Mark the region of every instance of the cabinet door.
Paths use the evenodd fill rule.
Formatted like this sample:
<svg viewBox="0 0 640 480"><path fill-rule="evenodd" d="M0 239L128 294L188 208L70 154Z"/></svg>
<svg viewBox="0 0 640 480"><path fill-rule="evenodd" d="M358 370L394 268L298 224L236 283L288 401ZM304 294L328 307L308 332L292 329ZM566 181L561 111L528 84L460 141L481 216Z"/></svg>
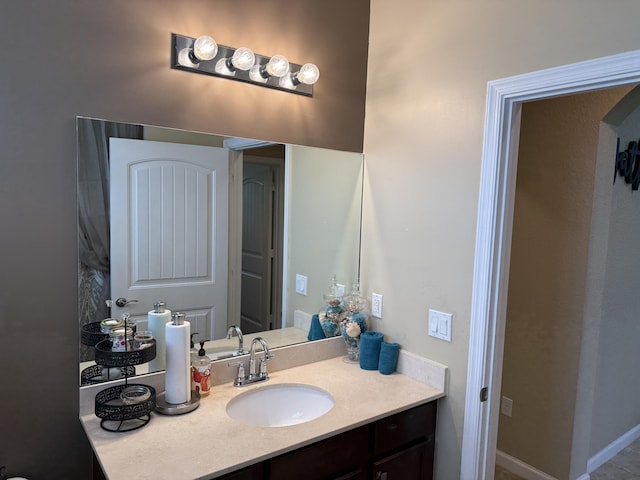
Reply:
<svg viewBox="0 0 640 480"><path fill-rule="evenodd" d="M359 471L365 471L369 460L369 446L371 435L370 427L365 426L330 438L301 449L268 461L268 479L273 480L297 480L360 479L366 477Z"/></svg>
<svg viewBox="0 0 640 480"><path fill-rule="evenodd" d="M373 467L372 480L432 480L433 476L433 446L431 442L425 441L414 446L382 459L373 463Z"/></svg>
<svg viewBox="0 0 640 480"><path fill-rule="evenodd" d="M362 469L357 470L349 473L335 478L334 480L366 480L366 477Z"/></svg>

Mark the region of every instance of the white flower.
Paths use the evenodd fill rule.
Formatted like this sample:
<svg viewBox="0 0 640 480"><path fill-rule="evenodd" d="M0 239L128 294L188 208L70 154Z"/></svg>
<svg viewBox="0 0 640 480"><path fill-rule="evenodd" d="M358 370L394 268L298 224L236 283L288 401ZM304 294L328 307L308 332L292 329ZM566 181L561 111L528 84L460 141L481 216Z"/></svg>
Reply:
<svg viewBox="0 0 640 480"><path fill-rule="evenodd" d="M354 338L358 337L361 333L361 329L357 322L349 322L346 327L346 331L347 335L353 338Z"/></svg>

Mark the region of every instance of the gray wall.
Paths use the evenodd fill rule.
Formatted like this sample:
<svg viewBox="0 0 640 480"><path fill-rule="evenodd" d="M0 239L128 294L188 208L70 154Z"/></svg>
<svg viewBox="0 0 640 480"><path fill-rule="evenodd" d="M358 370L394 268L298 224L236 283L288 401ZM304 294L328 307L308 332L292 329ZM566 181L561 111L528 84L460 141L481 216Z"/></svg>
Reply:
<svg viewBox="0 0 640 480"><path fill-rule="evenodd" d="M640 240L640 193L632 190L622 177L618 176L615 185L611 183L612 154L615 150L615 140L620 137L620 149L625 151L630 141L637 141L640 135L640 113L638 88L633 94L622 100L631 112L620 125L611 125L610 143L607 156L597 159L607 165L601 174L604 178L601 182L603 190L602 197L607 199L609 229L599 233L606 237L607 244L605 269L598 272L603 278L604 287L599 298L601 302L601 319L597 349L597 367L595 372L591 447L591 454L595 454L619 437L640 425L640 371L638 367L640 360L640 323L637 318L640 307L640 297L637 292L640 275L640 256L637 251Z"/></svg>
<svg viewBox="0 0 640 480"><path fill-rule="evenodd" d="M0 216L2 228L0 250L0 465L7 465L10 473L45 479L90 479L90 448L78 421L76 286L76 236L75 115L83 115L300 144L362 152L369 6L368 0L333 0L263 1L237 0L201 1L146 0L72 1L4 0L0 17ZM207 32L223 44L238 46L244 43L263 55L282 52L295 62L314 61L322 72L313 99L239 83L169 69L170 32L194 36ZM246 21L233 19L236 14L247 15ZM279 33L276 14L283 16Z"/></svg>

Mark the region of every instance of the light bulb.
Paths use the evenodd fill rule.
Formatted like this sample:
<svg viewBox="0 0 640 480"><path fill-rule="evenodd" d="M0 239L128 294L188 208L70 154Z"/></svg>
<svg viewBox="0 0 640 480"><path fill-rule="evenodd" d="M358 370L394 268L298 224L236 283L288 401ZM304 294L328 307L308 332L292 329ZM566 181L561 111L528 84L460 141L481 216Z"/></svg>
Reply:
<svg viewBox="0 0 640 480"><path fill-rule="evenodd" d="M289 72L289 62L285 56L281 55L274 55L269 61L265 67L266 72L271 76L276 77L281 77Z"/></svg>
<svg viewBox="0 0 640 480"><path fill-rule="evenodd" d="M262 71L263 67L259 64L254 64L249 71L249 76L252 81L259 83L266 83L268 79L268 76L263 76Z"/></svg>
<svg viewBox="0 0 640 480"><path fill-rule="evenodd" d="M245 47L241 47L236 49L231 58L231 62L233 66L237 69L245 71L250 69L254 65L255 61L255 56L252 50Z"/></svg>
<svg viewBox="0 0 640 480"><path fill-rule="evenodd" d="M193 61L192 54L192 50L189 48L185 48L180 50L178 54L178 64L185 67L198 68L199 65Z"/></svg>
<svg viewBox="0 0 640 480"><path fill-rule="evenodd" d="M196 58L200 60L212 60L216 55L218 51L218 46L214 39L206 35L204 35L197 38L194 43L193 48L193 52Z"/></svg>
<svg viewBox="0 0 640 480"><path fill-rule="evenodd" d="M309 85L316 83L319 77L319 69L315 64L311 63L306 63L301 67L300 71L296 74L295 78L298 82L303 83Z"/></svg>
<svg viewBox="0 0 640 480"><path fill-rule="evenodd" d="M294 83L290 74L286 74L280 78L279 82L279 86L283 88L294 90L296 89L296 85Z"/></svg>
<svg viewBox="0 0 640 480"><path fill-rule="evenodd" d="M228 59L226 58L222 58L216 62L216 64L214 68L215 72L222 75L234 76L235 74L235 70L231 70L228 65Z"/></svg>

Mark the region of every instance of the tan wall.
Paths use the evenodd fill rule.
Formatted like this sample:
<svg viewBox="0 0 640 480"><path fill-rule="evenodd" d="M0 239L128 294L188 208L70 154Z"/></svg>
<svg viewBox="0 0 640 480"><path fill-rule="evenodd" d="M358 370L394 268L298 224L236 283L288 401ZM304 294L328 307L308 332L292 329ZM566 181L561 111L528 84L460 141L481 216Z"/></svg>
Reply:
<svg viewBox="0 0 640 480"><path fill-rule="evenodd" d="M488 0L470 1L372 0L365 134L366 171L363 238L362 285L367 297L373 291L384 295L384 318L373 325L407 349L450 366L448 398L440 403L436 452L436 478L443 480L459 478L468 353L472 280L486 88L490 80L636 49L640 43L640 32L635 26L640 10L638 2L609 2L605 0L521 2ZM427 336L427 308L433 308L453 313L453 340L451 344Z"/></svg>
<svg viewBox="0 0 640 480"><path fill-rule="evenodd" d="M600 121L630 88L621 88L530 103L523 105L513 228L502 383L502 394L513 400L513 417L501 416L498 434L498 449L558 479L569 478L580 357L590 244L595 175Z"/></svg>
<svg viewBox="0 0 640 480"><path fill-rule="evenodd" d="M57 0L4 0L0 9L0 218L3 231L0 242L0 368L0 465L6 465L10 473L34 479L90 479L90 448L78 420L78 357L77 296L75 115L83 115L115 120L362 152L369 1L361 0L296 1L208 0ZM322 73L313 98L170 69L170 32L195 36L208 32L221 43L236 46L246 44L262 54L284 53L294 62L314 61Z"/></svg>
<svg viewBox="0 0 640 480"><path fill-rule="evenodd" d="M362 183L362 155L351 152L339 152L322 149L291 146L290 151L290 173L291 179L288 203L289 222L288 243L287 301L288 309L287 326L293 325L293 310L300 310L309 314L314 314L326 307L322 296L328 292L331 279L335 274L337 283L344 285L350 294L352 282L356 281L359 258L359 247ZM295 292L295 274L307 275L307 296Z"/></svg>

